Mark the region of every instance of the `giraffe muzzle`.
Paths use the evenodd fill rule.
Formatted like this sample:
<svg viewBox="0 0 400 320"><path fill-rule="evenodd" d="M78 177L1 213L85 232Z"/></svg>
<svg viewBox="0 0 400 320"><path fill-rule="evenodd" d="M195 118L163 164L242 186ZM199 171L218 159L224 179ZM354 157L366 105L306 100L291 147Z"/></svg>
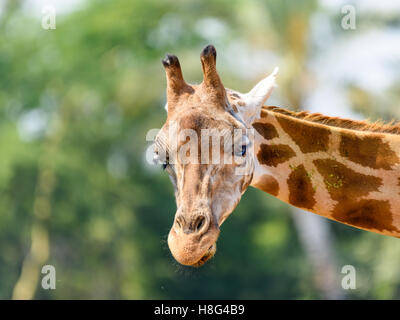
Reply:
<svg viewBox="0 0 400 320"><path fill-rule="evenodd" d="M168 237L168 244L171 252L176 261L184 265L196 267L200 266L213 257L216 251L216 244L220 231L218 226L213 219L205 214L192 215L191 218L178 214L175 220Z"/></svg>

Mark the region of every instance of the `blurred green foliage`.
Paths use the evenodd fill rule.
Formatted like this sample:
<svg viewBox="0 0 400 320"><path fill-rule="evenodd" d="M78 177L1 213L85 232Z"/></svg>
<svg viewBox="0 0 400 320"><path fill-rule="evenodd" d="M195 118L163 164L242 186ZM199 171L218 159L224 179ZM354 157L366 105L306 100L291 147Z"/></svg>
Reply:
<svg viewBox="0 0 400 320"><path fill-rule="evenodd" d="M313 284L311 267L301 247L287 206L260 191L250 188L233 214L223 226L215 258L198 270L177 265L170 255L166 239L175 211L173 191L166 174L145 164L144 153L149 144L145 139L148 129L161 127L166 115L162 107L165 102L165 75L160 60L167 51L180 56L185 76L189 82L201 81L201 70L198 58L201 48L210 41L224 49L231 41L241 41L272 50L289 59L306 58L307 27L310 14L319 9L314 1L304 1L302 6L293 1L268 1L220 0L216 1L98 0L85 2L77 11L57 17L57 30L42 30L40 21L9 1L0 19L0 237L0 298L9 298L20 275L23 261L30 249L33 214L40 170L54 170L55 181L49 188L50 217L44 224L49 234L50 253L47 263L55 266L57 271L57 289L48 291L37 288L35 299L79 298L138 299L170 298L175 299L301 299L318 298L319 294ZM355 265L358 269L359 288L349 295L355 298L399 298L400 279L398 275L400 248L397 240L332 223L339 263ZM256 79L242 79L219 60L222 79L227 86L246 92ZM220 21L225 31L223 36L215 38L199 31L200 22ZM284 90L292 90L293 79L284 84ZM225 57L236 52L224 52Z"/></svg>

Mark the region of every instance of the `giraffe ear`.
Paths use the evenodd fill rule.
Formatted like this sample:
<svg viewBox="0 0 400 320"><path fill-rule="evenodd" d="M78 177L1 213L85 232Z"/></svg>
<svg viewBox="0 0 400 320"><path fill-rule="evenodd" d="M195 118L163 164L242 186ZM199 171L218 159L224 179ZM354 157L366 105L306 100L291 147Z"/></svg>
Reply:
<svg viewBox="0 0 400 320"><path fill-rule="evenodd" d="M262 80L258 83L246 94L243 97L246 107L245 114L246 122L250 123L259 117L260 112L262 107L265 102L270 96L273 90L276 86L276 76L280 68L276 67L271 74Z"/></svg>

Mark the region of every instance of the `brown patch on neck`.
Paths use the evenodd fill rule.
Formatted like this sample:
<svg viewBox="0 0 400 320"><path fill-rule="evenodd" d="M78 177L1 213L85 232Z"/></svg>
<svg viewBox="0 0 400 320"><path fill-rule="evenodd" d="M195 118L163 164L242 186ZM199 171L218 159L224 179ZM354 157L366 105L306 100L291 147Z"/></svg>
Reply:
<svg viewBox="0 0 400 320"><path fill-rule="evenodd" d="M280 144L278 145L273 145L261 144L260 149L257 155L259 162L264 165L275 167L280 164L285 162L296 155L295 153L289 146Z"/></svg>
<svg viewBox="0 0 400 320"><path fill-rule="evenodd" d="M377 191L382 184L382 179L373 176L360 174L346 167L342 164L336 161L329 159L323 160L315 160L314 163L321 174L324 178L325 185L333 200L338 201L332 212L332 218L336 220L353 226L371 230L375 229L381 232L385 230L392 231L399 231L393 224L392 214L389 202L380 200L370 199L363 199L359 200L360 197L366 196L373 191Z"/></svg>
<svg viewBox="0 0 400 320"><path fill-rule="evenodd" d="M324 178L325 185L333 200L339 201L355 201L358 197L364 196L373 191L377 191L382 184L382 179L377 177L361 174L356 172L337 161L330 159L318 159L313 161L318 171Z"/></svg>
<svg viewBox="0 0 400 320"><path fill-rule="evenodd" d="M318 125L305 124L305 123L295 119L291 119L286 116L275 115L278 121L282 128L292 139L299 147L303 153L306 153L322 151L328 151L330 130L322 126Z"/></svg>
<svg viewBox="0 0 400 320"><path fill-rule="evenodd" d="M382 137L378 135L363 137L359 137L354 134L343 134L340 144L340 154L345 157L354 162L375 169L383 169L390 170L392 166L399 163L400 161L395 152L390 147L388 143L382 141Z"/></svg>
<svg viewBox="0 0 400 320"><path fill-rule="evenodd" d="M390 205L388 201L369 199L364 199L362 200L349 203L347 202L339 202L333 212L333 218L338 221L351 225L365 229L375 229L383 232L383 230L400 232L400 230L393 226L393 220Z"/></svg>
<svg viewBox="0 0 400 320"><path fill-rule="evenodd" d="M270 123L254 122L252 125L257 132L265 139L270 140L279 136L277 131L275 127L271 124Z"/></svg>
<svg viewBox="0 0 400 320"><path fill-rule="evenodd" d="M277 196L279 193L279 184L277 180L273 177L271 175L265 174L260 178L260 179L254 186L257 188L274 196Z"/></svg>
<svg viewBox="0 0 400 320"><path fill-rule="evenodd" d="M293 169L287 181L288 186L290 194L289 195L289 203L297 207L312 209L316 202L315 197L315 191L312 184L310 177L303 165L301 165Z"/></svg>

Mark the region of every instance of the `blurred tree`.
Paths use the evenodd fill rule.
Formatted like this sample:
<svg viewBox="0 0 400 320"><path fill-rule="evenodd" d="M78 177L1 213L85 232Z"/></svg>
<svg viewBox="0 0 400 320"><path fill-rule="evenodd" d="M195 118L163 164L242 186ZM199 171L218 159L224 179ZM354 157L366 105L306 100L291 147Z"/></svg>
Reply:
<svg viewBox="0 0 400 320"><path fill-rule="evenodd" d="M315 275L299 241L289 207L257 190L250 189L233 214L223 226L216 257L199 270L175 265L166 245L166 236L173 219L175 208L172 188L166 175L144 161L146 131L160 126L164 121L165 81L160 60L167 51L179 54L186 78L192 82L201 80L199 52L207 42L217 44L222 79L227 86L244 91L254 83L261 68L257 63L268 59L281 61L280 89L277 93L284 105L302 106L304 85L310 83L305 67L314 56L309 54L309 20L322 10L315 2L222 0L212 1L96 0L83 2L76 11L57 17L57 30L43 30L39 20L11 0L0 16L0 111L0 280L0 297L29 297L38 299L83 298L135 299L142 298L308 299L320 297L320 292L314 284ZM349 296L356 298L370 297L391 298L398 297L399 279L395 277L397 250L390 250L396 240L360 231L331 222L339 260L357 267L360 287ZM54 265L57 271L57 289L47 291L40 288L40 266L45 263ZM394 85L392 95L399 98Z"/></svg>

